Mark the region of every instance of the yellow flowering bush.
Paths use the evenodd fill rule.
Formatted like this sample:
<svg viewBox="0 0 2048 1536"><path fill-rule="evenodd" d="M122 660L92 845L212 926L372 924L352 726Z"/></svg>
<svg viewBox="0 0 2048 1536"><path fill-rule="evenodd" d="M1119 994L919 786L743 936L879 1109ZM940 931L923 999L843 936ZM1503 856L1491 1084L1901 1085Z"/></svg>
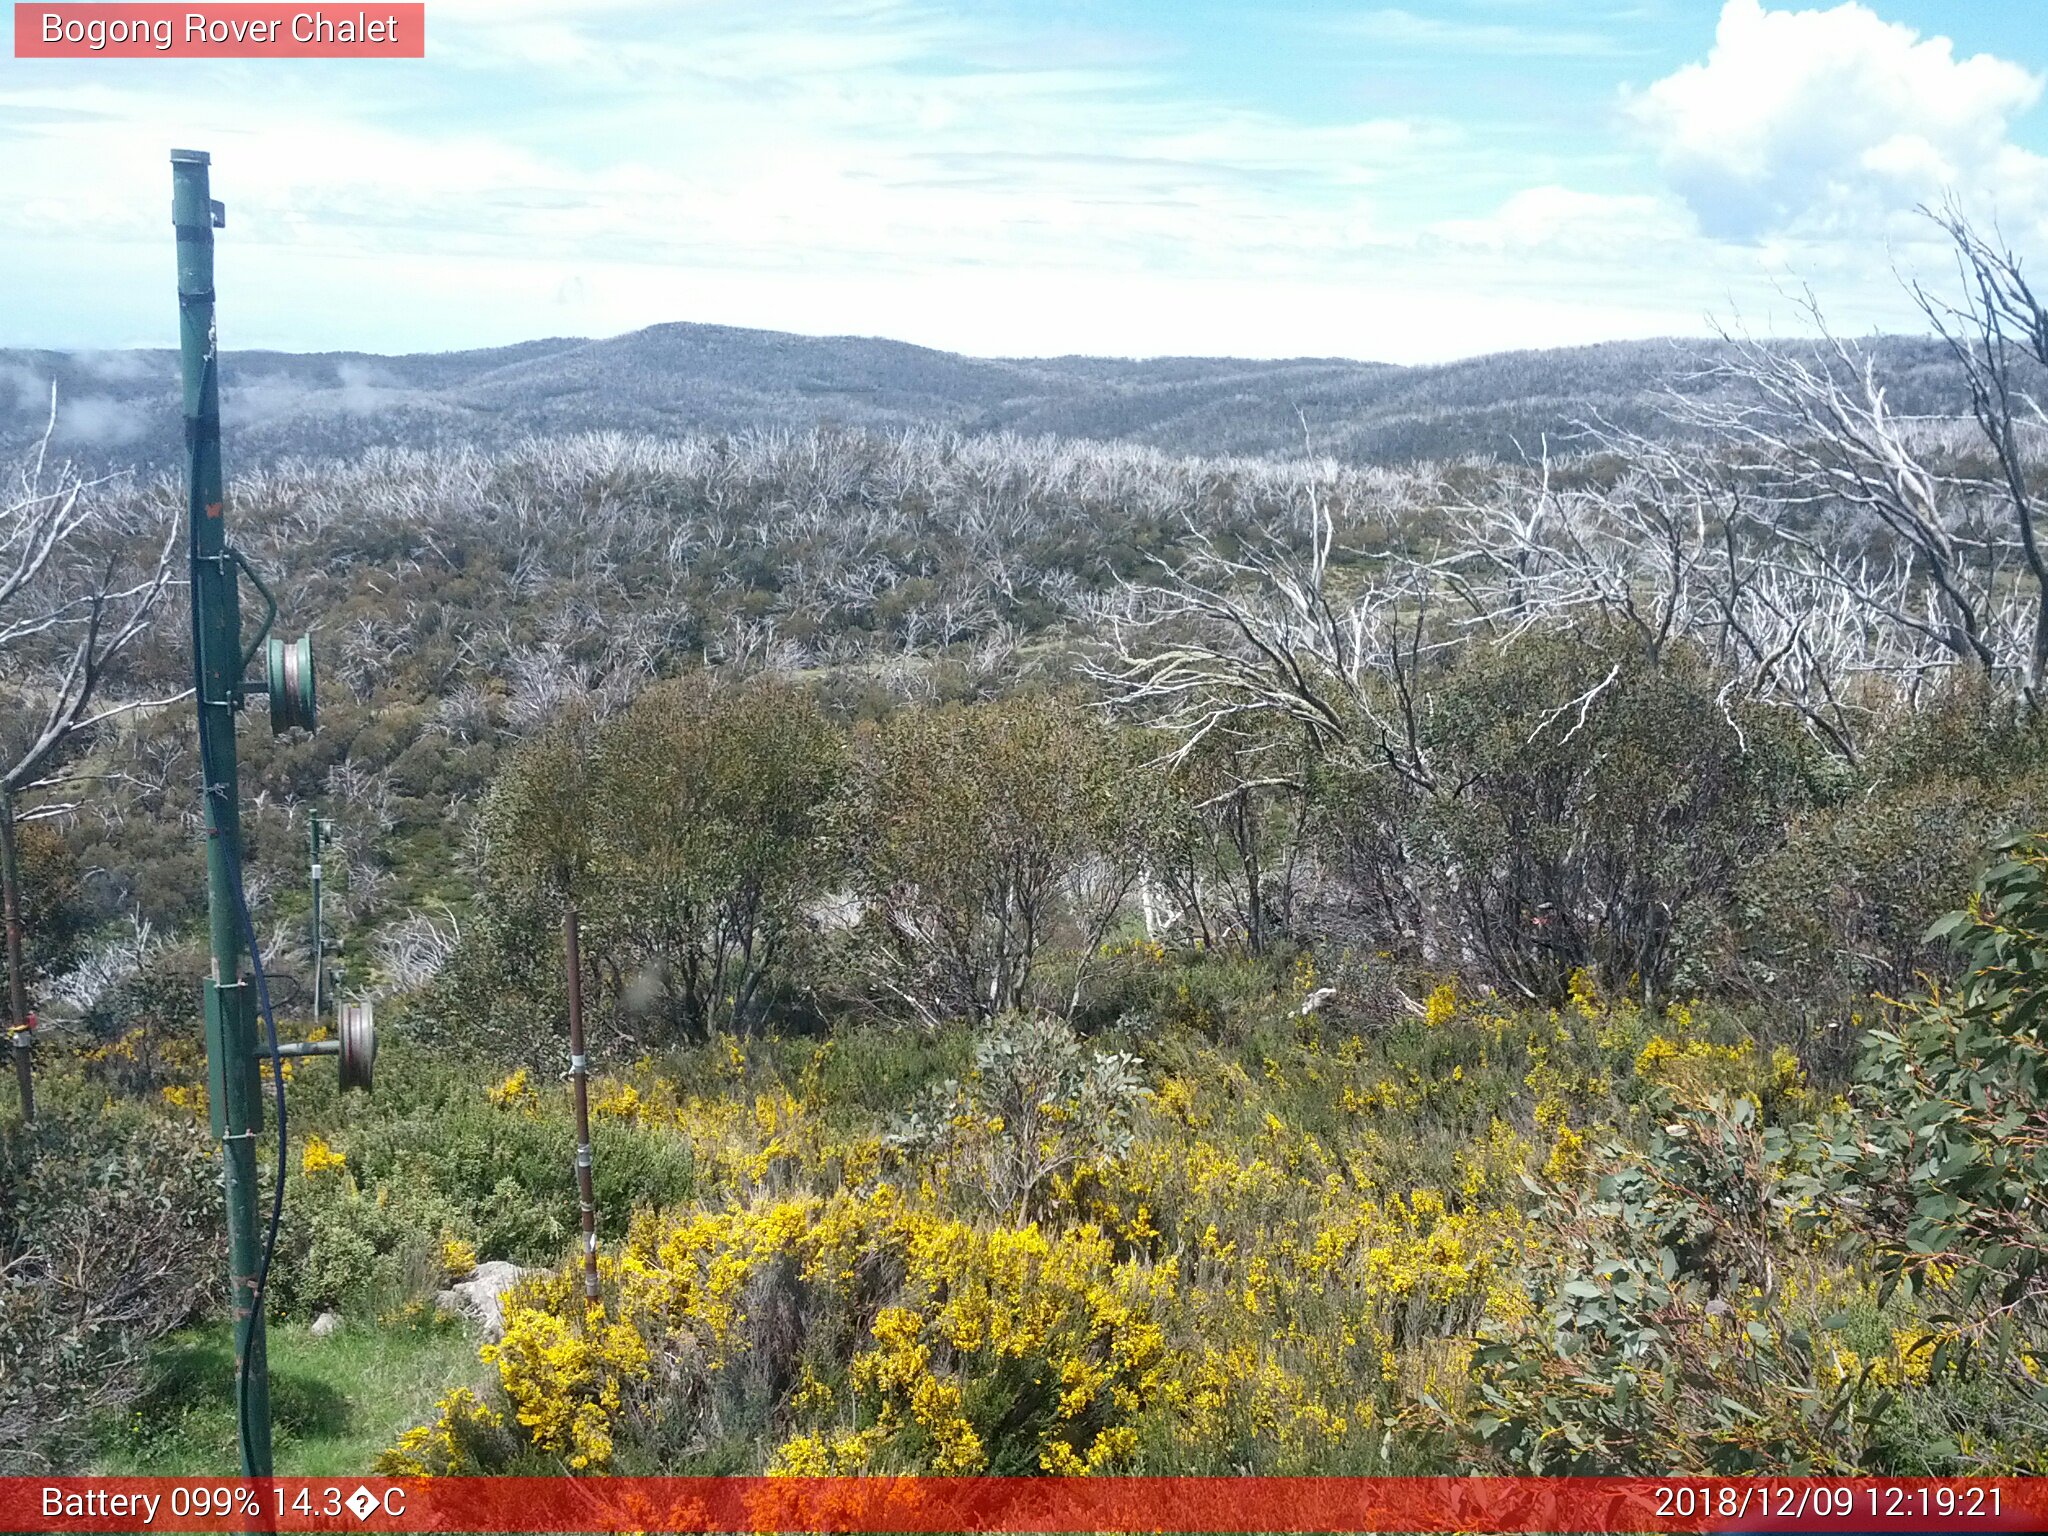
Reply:
<svg viewBox="0 0 2048 1536"><path fill-rule="evenodd" d="M441 1251L441 1267L444 1277L450 1282L462 1280L475 1272L478 1262L477 1252L471 1243L461 1237L448 1237L443 1240Z"/></svg>
<svg viewBox="0 0 2048 1536"><path fill-rule="evenodd" d="M315 1135L308 1138L302 1151L301 1164L302 1172L309 1176L343 1170L346 1166L346 1156L319 1136Z"/></svg>
<svg viewBox="0 0 2048 1536"><path fill-rule="evenodd" d="M371 1470L376 1475L390 1477L423 1477L472 1474L499 1459L508 1445L503 1416L482 1402L468 1387L458 1387L437 1402L434 1421L405 1430L394 1445L377 1458Z"/></svg>
<svg viewBox="0 0 2048 1536"><path fill-rule="evenodd" d="M1534 1155L1504 1124L1473 1152L1471 1190L1452 1196L1425 1188L1361 1194L1332 1147L1275 1116L1249 1149L1207 1139L1181 1121L1186 1095L1149 1109L1129 1155L1055 1178L1049 1220L1013 1225L947 1210L948 1193L926 1177L778 1194L763 1182L833 1183L845 1151L787 1094L673 1102L657 1083L642 1083L639 1099L734 1177L731 1206L640 1216L623 1246L600 1257L608 1312L587 1320L570 1270L508 1296L504 1339L487 1350L522 1443L575 1469L608 1466L620 1447L694 1444L721 1423L767 1414L781 1425L766 1465L780 1473L921 1471L1078 1474L1136 1468L1146 1448L1300 1468L1350 1443L1377 1442L1420 1401L1457 1398L1464 1357L1446 1344L1485 1317L1520 1317L1528 1304L1512 1278L1526 1224L1499 1196L1508 1171Z"/></svg>
<svg viewBox="0 0 2048 1536"><path fill-rule="evenodd" d="M841 1043L811 1052L792 1086L730 1041L712 1042L673 1078L649 1060L592 1084L599 1125L686 1146L695 1181L690 1199L635 1215L624 1238L600 1252L603 1312L588 1315L573 1267L521 1287L505 1299L505 1337L484 1352L497 1377L487 1406L455 1401L393 1450L393 1466L641 1471L705 1464L791 1475L921 1472L974 1475L1397 1469L1438 1436L1469 1433L1506 1389L1497 1344L1474 1365L1479 1340L1523 1340L1543 1394L1557 1396L1547 1358L1549 1278L1586 1258L1529 1192L1579 1190L1612 1164L1611 1138L1628 1115L1739 1073L1748 1115L1803 1089L1797 1062L1714 1041L1685 1004L1655 1012L1601 997L1582 976L1560 1009L1508 1011L1442 983L1387 1035L1345 1037L1299 1015L1286 974L1274 975L1275 1029L1227 1048L1198 1037L1162 1047L1124 1137L1048 1171L1032 1201L994 1201L957 1148L1006 1134L1011 1107L948 1101L971 1120L949 1151L882 1131L887 1094L852 1116L829 1098ZM1746 1362L1776 1356L1746 1331L1751 1322L1782 1330L1792 1295L1815 1338L1815 1390L1827 1390L1817 1319L1861 1303L1863 1282L1781 1234L1783 1296L1769 1304L1731 1293L1728 1313L1687 1323L1687 1348ZM1903 1336L1871 1379L1926 1384Z"/></svg>
<svg viewBox="0 0 2048 1536"><path fill-rule="evenodd" d="M1455 980L1447 979L1433 989L1425 1003L1424 1022L1428 1028L1438 1028L1454 1019L1458 1014L1459 998Z"/></svg>
<svg viewBox="0 0 2048 1536"><path fill-rule="evenodd" d="M496 1367L517 1421L537 1448L561 1455L570 1468L603 1467L613 1456L612 1423L619 1409L621 1378L645 1374L649 1357L640 1333L628 1322L571 1316L582 1307L580 1292L566 1274L526 1283L531 1301L504 1300L505 1328L499 1341L483 1346L481 1358Z"/></svg>
<svg viewBox="0 0 2048 1536"><path fill-rule="evenodd" d="M1810 1103L1804 1070L1793 1052L1781 1045L1764 1054L1752 1039L1719 1044L1704 1038L1689 1009L1675 1006L1667 1014L1668 1033L1654 1033L1642 1044L1634 1063L1635 1075L1645 1083L1666 1090L1675 1102L1697 1106L1716 1096L1746 1096L1762 1105L1791 1110L1805 1109Z"/></svg>
<svg viewBox="0 0 2048 1536"><path fill-rule="evenodd" d="M209 1100L205 1084L186 1085L174 1084L163 1088L160 1092L165 1103L178 1110L196 1116L206 1116L209 1111Z"/></svg>
<svg viewBox="0 0 2048 1536"><path fill-rule="evenodd" d="M496 1085L486 1091L490 1102L501 1107L521 1106L531 1104L537 1096L532 1088L529 1070L525 1067L520 1067Z"/></svg>
<svg viewBox="0 0 2048 1536"><path fill-rule="evenodd" d="M1007 1378L1020 1395L1041 1399L1042 1422L1024 1445L997 1447L1012 1460L1105 1466L1131 1436L1104 1432L1126 1424L1159 1393L1166 1341L1154 1313L1173 1288L1173 1270L1116 1260L1108 1237L1087 1225L1050 1236L1037 1227L983 1229L908 1203L883 1186L867 1194L761 1202L747 1208L642 1220L621 1252L602 1261L611 1314L586 1320L570 1273L527 1284L507 1298L504 1339L487 1348L515 1420L532 1446L580 1469L608 1463L622 1418L644 1433L693 1433L702 1426L655 1422L685 1406L700 1419L715 1418L765 1372L803 1380L789 1406L796 1422L773 1463L781 1470L911 1468L968 1473L991 1465L987 1431L1012 1411L998 1412L981 1384ZM794 1334L783 1301L799 1293L806 1299Z"/></svg>

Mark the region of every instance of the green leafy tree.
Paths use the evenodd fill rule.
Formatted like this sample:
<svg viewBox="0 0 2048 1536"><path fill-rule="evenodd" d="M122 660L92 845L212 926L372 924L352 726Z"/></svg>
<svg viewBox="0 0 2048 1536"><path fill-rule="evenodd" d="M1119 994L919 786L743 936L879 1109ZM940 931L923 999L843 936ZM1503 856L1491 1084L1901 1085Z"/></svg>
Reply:
<svg viewBox="0 0 2048 1536"><path fill-rule="evenodd" d="M1656 660L1588 638L1528 636L1502 651L1470 653L1432 690L1416 731L1425 772L1400 779L1370 759L1334 764L1320 810L1333 862L1350 888L1365 937L1395 937L1439 963L1475 964L1498 983L1531 997L1560 996L1574 970L1590 969L1609 992L1669 996L1693 943L1725 920L1738 876L1782 840L1787 816L1807 793L1804 747L1788 717L1728 696L1723 681L1697 653L1674 646Z"/></svg>
<svg viewBox="0 0 2048 1536"><path fill-rule="evenodd" d="M1145 866L1159 788L1132 740L1081 705L1036 695L983 704L905 710L870 729L859 748L858 869L869 972L888 994L929 1023L964 1017L983 1021L1043 1003L1068 1016L1078 1006L1089 964ZM1040 999L1036 989L1049 949L1063 941L1074 966L1065 996Z"/></svg>
<svg viewBox="0 0 2048 1536"><path fill-rule="evenodd" d="M1825 805L1794 817L1785 845L1753 865L1738 887L1739 968L1715 978L1780 1002L1793 996L1836 1015L1871 1010L1872 995L1902 998L1921 991L1923 975L1953 975L1957 956L1928 931L1990 860L1993 847L2016 833L2048 824L2048 737L1985 687L1964 681L1932 697L1918 715L1897 719ZM1854 1031L1833 1030L1842 1073L1852 1071L1861 1041ZM1823 1041L1801 1042L1812 1059Z"/></svg>
<svg viewBox="0 0 2048 1536"><path fill-rule="evenodd" d="M1313 867L1310 835L1319 775L1315 758L1287 734L1218 728L1181 752L1171 768L1169 808L1155 840L1152 874L1184 932L1208 951L1234 945L1259 956L1288 935L1301 901L1304 870Z"/></svg>
<svg viewBox="0 0 2048 1536"><path fill-rule="evenodd" d="M493 784L478 821L483 910L429 996L428 1013L457 1035L523 1055L565 1011L559 936L562 911L572 901L579 913L586 997L596 1016L638 1042L758 1028L795 985L793 964L817 927L819 909L845 885L837 823L846 752L843 738L805 689L764 681L738 687L699 677L656 686L610 722L566 722L517 752Z"/></svg>
<svg viewBox="0 0 2048 1536"><path fill-rule="evenodd" d="M97 913L90 901L79 861L60 833L46 823L29 821L16 829L16 851L21 884L20 897L28 977L43 981L62 973L83 958Z"/></svg>
<svg viewBox="0 0 2048 1536"><path fill-rule="evenodd" d="M764 681L733 688L699 677L651 689L601 736L594 772L594 866L608 893L608 952L635 968L623 1001L692 1038L720 1029L751 1032L769 1016L780 971L815 928L818 910L844 883L837 808L847 758L844 738L804 688Z"/></svg>
<svg viewBox="0 0 2048 1536"><path fill-rule="evenodd" d="M497 1055L539 1060L557 1040L567 1004L561 937L562 914L570 901L601 930L609 916L608 887L593 872L591 815L595 722L579 710L512 754L487 793L474 827L474 853L479 875L477 911L456 951L423 996L419 1017L424 1035Z"/></svg>

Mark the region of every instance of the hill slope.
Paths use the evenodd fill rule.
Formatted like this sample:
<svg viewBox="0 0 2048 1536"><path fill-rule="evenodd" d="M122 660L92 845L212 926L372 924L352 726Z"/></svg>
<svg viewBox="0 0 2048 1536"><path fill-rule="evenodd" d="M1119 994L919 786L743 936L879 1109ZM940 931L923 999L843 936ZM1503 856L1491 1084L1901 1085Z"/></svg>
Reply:
<svg viewBox="0 0 2048 1536"><path fill-rule="evenodd" d="M1317 450L1357 461L1392 463L1473 453L1510 454L1542 433L1558 434L1595 412L1631 426L1655 426L1654 395L1715 344L1662 340L1500 354L1417 368L1337 359L978 359L882 339L808 336L695 324L665 324L606 339L544 339L496 349L434 354L228 352L222 364L224 411L231 462L460 441L495 446L526 435L611 429L665 434L821 423L880 428L917 425L1138 441L1172 451L1263 454L1298 450L1305 422ZM74 456L102 463L169 465L177 456L177 356L169 350L80 353L0 350L0 447L16 448L41 429L57 385L60 446ZM1944 404L1956 381L1932 339L1899 337L1873 342L1903 410Z"/></svg>

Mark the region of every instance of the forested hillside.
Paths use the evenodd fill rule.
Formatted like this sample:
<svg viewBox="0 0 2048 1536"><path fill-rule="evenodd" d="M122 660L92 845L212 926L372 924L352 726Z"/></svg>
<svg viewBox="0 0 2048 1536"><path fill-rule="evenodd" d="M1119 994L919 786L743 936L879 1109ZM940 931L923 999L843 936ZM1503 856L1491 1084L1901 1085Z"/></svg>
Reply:
<svg viewBox="0 0 2048 1536"><path fill-rule="evenodd" d="M319 658L319 731L241 729L250 904L286 1033L311 1031L307 816L328 819L327 921L347 992L375 997L384 1043L375 1095L342 1095L326 1062L287 1063L294 1141L274 1270L280 1471L506 1472L2046 1472L2048 893L2048 572L2037 547L2048 324L2011 255L1961 224L1949 340L1716 346L1654 401L1656 349L1623 346L1405 371L1339 363L979 362L905 348L678 328L445 359L236 358L228 528ZM0 1134L0 1469L226 1470L235 1442L221 1343L219 1210L196 1013L207 890L183 619L176 484L144 473L95 481L51 452L24 461L4 548L62 550L0 595L0 757L18 762L94 656L100 703L14 790L41 1117ZM571 912L590 1027L599 1309L585 1310L565 1054ZM14 357L40 379L154 411L167 361Z"/></svg>
<svg viewBox="0 0 2048 1536"><path fill-rule="evenodd" d="M1130 442L1177 453L1292 456L1310 447L1350 463L1403 464L1475 454L1514 458L1597 417L1640 432L1673 430L1660 396L1713 388L1700 374L1730 350L1721 342L1672 340L1493 355L1420 368L1330 359L976 359L878 339L804 336L676 323L600 340L556 339L476 352L414 355L227 353L222 367L227 449L238 464L357 453L374 446L508 448L523 438L602 430L665 435L817 426L882 431L914 427ZM56 385L59 447L93 463L164 469L179 453L175 351L80 353L0 352L0 446L21 448L43 431ZM1895 336L1869 344L1900 412L1952 407L1963 383L1947 351L1932 340Z"/></svg>

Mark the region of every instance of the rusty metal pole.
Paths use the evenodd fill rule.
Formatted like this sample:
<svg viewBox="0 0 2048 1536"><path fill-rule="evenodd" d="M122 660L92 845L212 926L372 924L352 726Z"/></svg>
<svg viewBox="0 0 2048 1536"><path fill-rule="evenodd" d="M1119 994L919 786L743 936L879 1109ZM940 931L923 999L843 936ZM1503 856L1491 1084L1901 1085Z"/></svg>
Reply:
<svg viewBox="0 0 2048 1536"><path fill-rule="evenodd" d="M19 1093L20 1111L24 1124L35 1118L31 1054L32 1040L25 990L25 974L12 797L4 786L0 784L0 897L4 897L4 917L10 1008L12 1050Z"/></svg>
<svg viewBox="0 0 2048 1536"><path fill-rule="evenodd" d="M588 1076L584 1026L578 912L572 900L565 908L564 928L567 974L570 1042L570 1073L577 1139L575 1161L584 1255L583 1260L586 1313L602 1313L602 1302L597 1259L596 1213L589 1115Z"/></svg>

